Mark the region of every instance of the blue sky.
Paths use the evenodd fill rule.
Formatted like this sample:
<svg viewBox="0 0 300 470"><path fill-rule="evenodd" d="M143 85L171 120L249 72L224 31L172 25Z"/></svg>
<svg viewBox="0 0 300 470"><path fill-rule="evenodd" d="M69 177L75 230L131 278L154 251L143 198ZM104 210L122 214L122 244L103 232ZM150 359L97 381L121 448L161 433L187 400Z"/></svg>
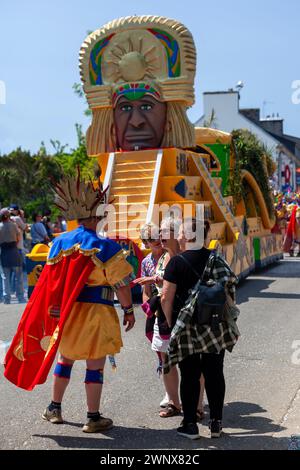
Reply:
<svg viewBox="0 0 300 470"><path fill-rule="evenodd" d="M10 151L18 146L33 151L38 150L41 140L45 141L47 148L51 150L50 139L60 140L62 144L68 143L71 147L76 145L75 122L81 123L86 130L89 121L83 114L85 103L75 95L72 89L73 82L79 82L78 53L87 31L97 29L107 22L117 17L135 14L154 14L176 18L185 24L193 34L197 49L196 103L189 113L190 120L195 121L202 113L202 93L206 91L225 90L236 85L239 80L243 80L245 85L241 93L241 107L262 107L265 100L265 114L278 113L285 119L285 132L300 136L300 106L292 103L292 82L300 79L300 58L299 44L300 0L212 0L186 0L182 1L168 0L129 0L125 1L115 0L0 0L0 89L4 82L6 90L6 104L0 104L0 154Z"/></svg>

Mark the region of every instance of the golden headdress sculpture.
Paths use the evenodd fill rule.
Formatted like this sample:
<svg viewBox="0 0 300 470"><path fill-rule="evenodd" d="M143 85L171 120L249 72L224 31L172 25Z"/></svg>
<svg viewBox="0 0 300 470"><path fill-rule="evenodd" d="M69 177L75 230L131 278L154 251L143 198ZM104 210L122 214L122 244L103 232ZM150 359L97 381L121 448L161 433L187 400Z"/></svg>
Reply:
<svg viewBox="0 0 300 470"><path fill-rule="evenodd" d="M103 192L101 187L95 187L92 181L87 182L81 179L79 167L77 177L65 176L58 182L53 182L53 189L55 193L55 204L61 211L66 220L69 221L82 219L86 219L97 216L97 210L100 204L106 204L106 197L108 186Z"/></svg>
<svg viewBox="0 0 300 470"><path fill-rule="evenodd" d="M80 70L83 87L90 108L93 114L93 120L87 134L87 147L89 155L96 155L102 152L112 151L116 150L116 143L113 120L113 108L120 97L125 96L129 99L138 99L146 94L150 94L156 99L167 103L167 117L166 130L163 146L190 147L194 145L195 141L194 130L186 115L186 109L194 103L194 81L196 66L196 53L193 38L188 29L178 21L158 16L132 16L113 20L88 36L81 47L80 54Z"/></svg>

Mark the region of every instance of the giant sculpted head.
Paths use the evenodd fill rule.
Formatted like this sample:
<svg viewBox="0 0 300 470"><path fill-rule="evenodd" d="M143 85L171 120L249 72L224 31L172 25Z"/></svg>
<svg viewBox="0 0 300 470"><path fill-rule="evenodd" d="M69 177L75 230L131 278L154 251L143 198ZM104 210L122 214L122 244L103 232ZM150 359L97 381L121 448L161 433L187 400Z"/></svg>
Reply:
<svg viewBox="0 0 300 470"><path fill-rule="evenodd" d="M186 114L187 108L194 103L194 80L196 61L195 46L190 32L179 22L166 18L154 16L134 16L114 20L88 36L81 47L80 56L80 68L83 87L89 106L92 111L92 122L87 133L87 150L89 155L97 155L102 152L140 150L148 148L169 147L192 147L195 143L194 129Z"/></svg>

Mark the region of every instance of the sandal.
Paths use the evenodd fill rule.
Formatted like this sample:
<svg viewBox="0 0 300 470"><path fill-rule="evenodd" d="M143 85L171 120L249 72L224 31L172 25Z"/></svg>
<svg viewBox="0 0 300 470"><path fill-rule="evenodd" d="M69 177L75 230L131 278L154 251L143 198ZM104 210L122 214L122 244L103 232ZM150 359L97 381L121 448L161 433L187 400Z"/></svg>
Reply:
<svg viewBox="0 0 300 470"><path fill-rule="evenodd" d="M180 414L181 412L181 410L175 407L173 404L169 403L164 409L160 411L159 416L162 418L166 418L176 416Z"/></svg>
<svg viewBox="0 0 300 470"><path fill-rule="evenodd" d="M197 422L201 422L204 418L205 416L205 412L203 410L201 411L202 410L197 410Z"/></svg>

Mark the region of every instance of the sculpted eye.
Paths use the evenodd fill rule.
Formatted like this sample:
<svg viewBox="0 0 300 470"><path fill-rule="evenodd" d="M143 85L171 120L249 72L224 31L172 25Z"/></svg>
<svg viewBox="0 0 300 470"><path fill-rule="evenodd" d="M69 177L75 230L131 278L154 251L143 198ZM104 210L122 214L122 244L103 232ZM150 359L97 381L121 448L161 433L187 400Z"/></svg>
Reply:
<svg viewBox="0 0 300 470"><path fill-rule="evenodd" d="M122 112L123 111L127 112L132 110L132 106L130 105L126 105L128 104L124 105L123 104L120 108Z"/></svg>
<svg viewBox="0 0 300 470"><path fill-rule="evenodd" d="M146 111L150 110L151 108L152 110L152 105L150 104L144 104L142 105L141 106L141 110Z"/></svg>

